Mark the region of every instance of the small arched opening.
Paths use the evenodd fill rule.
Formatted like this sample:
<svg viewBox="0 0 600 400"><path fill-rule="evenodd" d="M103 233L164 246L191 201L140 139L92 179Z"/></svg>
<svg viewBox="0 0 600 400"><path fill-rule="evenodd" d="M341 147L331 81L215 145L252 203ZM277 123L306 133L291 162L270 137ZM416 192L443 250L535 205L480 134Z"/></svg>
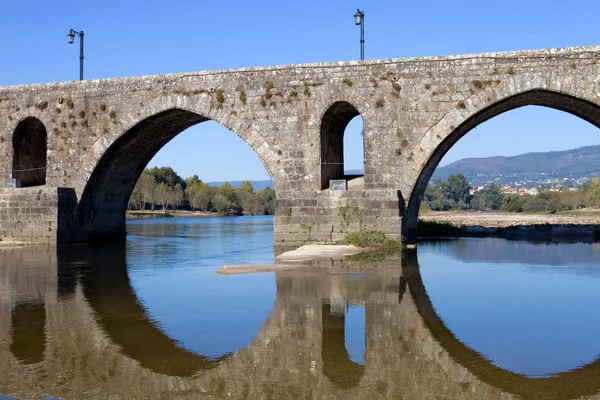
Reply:
<svg viewBox="0 0 600 400"><path fill-rule="evenodd" d="M19 187L26 187L44 185L46 184L47 151L47 132L43 123L38 119L34 117L27 117L17 125L13 138L13 169L12 178L19 180Z"/></svg>
<svg viewBox="0 0 600 400"><path fill-rule="evenodd" d="M350 180L364 175L364 148L362 132L362 119L358 110L352 105L345 101L338 101L331 105L322 117L321 126L321 179L320 186L321 190L329 188L331 180L340 179Z"/></svg>

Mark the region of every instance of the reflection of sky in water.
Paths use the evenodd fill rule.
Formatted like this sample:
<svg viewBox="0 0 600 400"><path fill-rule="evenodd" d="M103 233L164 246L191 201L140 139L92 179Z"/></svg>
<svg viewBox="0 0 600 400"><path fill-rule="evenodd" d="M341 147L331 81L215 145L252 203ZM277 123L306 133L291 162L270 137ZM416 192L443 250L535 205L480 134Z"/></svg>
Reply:
<svg viewBox="0 0 600 400"><path fill-rule="evenodd" d="M364 358L365 354L365 310L364 306L358 306L350 305L345 316L345 344L350 360L362 365L365 364Z"/></svg>
<svg viewBox="0 0 600 400"><path fill-rule="evenodd" d="M544 376L577 368L593 361L600 353L600 256L592 244L537 244L499 239L460 239L435 244L421 243L418 250L419 264L425 288L439 316L458 339L504 369L530 376ZM531 264L522 262L531 259Z"/></svg>
<svg viewBox="0 0 600 400"><path fill-rule="evenodd" d="M226 264L268 264L273 262L273 217L260 217L227 218L221 217L193 218L172 218L128 221L127 264L132 286L139 300L163 331L187 349L209 357L215 357L242 349L249 344L269 316L275 300L276 292L274 273L231 276L216 275L215 270Z"/></svg>

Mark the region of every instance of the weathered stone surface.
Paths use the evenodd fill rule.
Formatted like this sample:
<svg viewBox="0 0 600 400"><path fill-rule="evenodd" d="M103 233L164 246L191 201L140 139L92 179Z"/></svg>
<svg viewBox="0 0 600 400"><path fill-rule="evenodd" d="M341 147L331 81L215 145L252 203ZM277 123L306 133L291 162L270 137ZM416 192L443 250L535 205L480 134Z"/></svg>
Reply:
<svg viewBox="0 0 600 400"><path fill-rule="evenodd" d="M259 156L273 180L278 198L276 226L289 226L289 230L276 229L275 243L284 244L331 241L333 235L365 225L360 222L350 225L340 213L342 207L358 207L352 218L384 217L369 221L367 227L401 235L406 242L414 241L419 204L429 178L444 154L465 134L477 125L503 112L526 105L541 105L569 112L600 127L599 46L454 56L297 65L128 78L0 87L0 178L18 177L26 184L73 188L77 201L70 220L68 241L125 236L124 210L137 178L153 155L165 144L188 126L214 119L242 138ZM343 176L341 140L346 123L357 114L364 121L364 191L328 192L328 180ZM332 227L328 239L321 229L299 238L313 222ZM13 215L14 200L0 202L0 217ZM47 136L45 161L39 154L44 131ZM29 149L22 143L33 143L36 149ZM326 220L315 221L317 216L327 216Z"/></svg>

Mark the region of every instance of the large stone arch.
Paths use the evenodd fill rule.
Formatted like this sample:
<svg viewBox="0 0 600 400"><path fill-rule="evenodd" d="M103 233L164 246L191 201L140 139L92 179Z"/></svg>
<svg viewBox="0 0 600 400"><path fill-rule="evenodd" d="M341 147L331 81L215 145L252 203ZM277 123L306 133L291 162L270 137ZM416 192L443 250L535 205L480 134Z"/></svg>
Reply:
<svg viewBox="0 0 600 400"><path fill-rule="evenodd" d="M593 96L577 96L554 90L539 88L533 88L508 95L491 104L491 92L484 92L473 96L468 105L464 102L459 103L460 107L450 112L435 126L430 129L421 139L414 149L419 153L420 161L418 167L412 170L414 182L410 190L409 200L403 215L402 227L403 241L407 243L416 243L417 231L418 212L424 192L435 169L444 156L456 143L460 139L478 125L500 114L523 106L534 105L547 107L566 112L581 118L600 128L600 105L590 100ZM456 126L451 121L461 121Z"/></svg>
<svg viewBox="0 0 600 400"><path fill-rule="evenodd" d="M141 173L152 158L164 145L184 130L193 125L210 120L216 120L219 116L210 117L193 110L176 107L165 109L140 120L120 134L110 133L99 139L88 154L90 164L94 164L84 180L85 184L81 192L76 218L80 231L80 240L90 240L108 238L112 239L125 236L125 212L129 198ZM251 125L244 129L239 125L234 125L243 133L233 132L244 140L257 154L270 175L276 188L284 180L276 167L275 169L269 146L261 136L254 133ZM220 123L231 130L231 123ZM231 118L224 117L225 121L231 122Z"/></svg>
<svg viewBox="0 0 600 400"><path fill-rule="evenodd" d="M12 177L20 181L20 186L24 187L45 185L46 181L48 138L47 130L43 122L39 119L32 116L28 116L19 122L16 127L13 136L13 164Z"/></svg>
<svg viewBox="0 0 600 400"><path fill-rule="evenodd" d="M532 378L500 368L493 364L486 358L460 341L445 324L436 311L427 292L420 273L416 250L403 253L402 266L402 274L407 283L410 294L424 323L434 339L441 345L454 361L465 367L482 381L505 392L515 394L524 398L533 399L564 399L581 398L597 394L600 390L600 382L597 378L600 371L600 359L570 371L560 373L544 378Z"/></svg>

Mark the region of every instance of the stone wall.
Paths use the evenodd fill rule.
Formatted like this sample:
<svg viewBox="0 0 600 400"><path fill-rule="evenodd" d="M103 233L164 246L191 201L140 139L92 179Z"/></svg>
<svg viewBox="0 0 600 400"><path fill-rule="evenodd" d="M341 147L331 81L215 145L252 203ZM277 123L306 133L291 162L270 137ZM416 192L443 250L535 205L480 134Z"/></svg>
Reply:
<svg viewBox="0 0 600 400"><path fill-rule="evenodd" d="M295 246L307 243L317 243L322 244L336 242L342 240L347 233L355 232L360 230L375 231L381 231L394 238L400 239L401 217L401 211L400 207L403 203L399 197L399 192L395 190L325 191L300 191L278 192L277 207L275 221L275 244L281 246Z"/></svg>
<svg viewBox="0 0 600 400"><path fill-rule="evenodd" d="M42 186L28 188L6 189L0 189L0 242L22 242L40 244L56 244L70 241L73 228L73 217L77 202L73 189L63 188L54 188Z"/></svg>

